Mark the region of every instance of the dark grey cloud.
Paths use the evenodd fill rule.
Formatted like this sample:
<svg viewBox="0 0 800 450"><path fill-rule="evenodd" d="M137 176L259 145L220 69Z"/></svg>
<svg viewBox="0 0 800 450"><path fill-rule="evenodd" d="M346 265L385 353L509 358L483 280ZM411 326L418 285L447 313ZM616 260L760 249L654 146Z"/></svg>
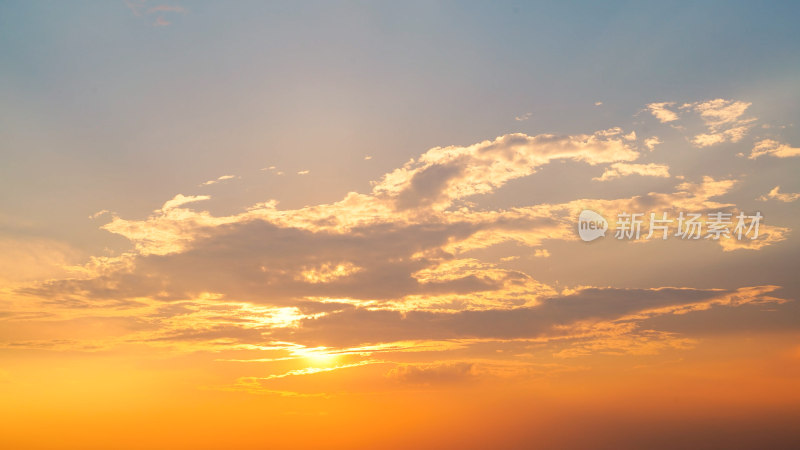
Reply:
<svg viewBox="0 0 800 450"><path fill-rule="evenodd" d="M189 299L203 292L221 293L224 299L249 301L262 304L283 305L303 304L308 307L307 297L347 298L377 300L393 300L412 294L463 294L501 289L506 281L528 279L523 273L507 271L503 280L477 274L468 274L452 279L422 283L411 274L454 257L439 249L446 244L467 239L487 225L464 222L404 225L380 224L356 228L345 234L280 227L261 220L219 226L194 242L191 248L181 253L137 256L134 267L89 279L50 280L19 292L47 297L59 302L81 299L103 300L148 297L166 301ZM346 263L357 267L358 271L347 276L315 283L301 277L302 271L337 263ZM505 229L531 226L532 222L519 219L507 219L497 225Z"/></svg>
<svg viewBox="0 0 800 450"><path fill-rule="evenodd" d="M665 288L655 290L637 289L592 288L583 290L571 295L546 299L536 306L512 309L450 312L416 311L405 312L359 308L344 310L320 317L301 320L299 329L277 329L271 336L311 346L323 345L336 347L407 340L484 338L499 339L529 338L563 335L569 331L558 327L574 325L579 322L611 321L645 311L667 307L672 307L710 301L737 292L732 290L712 290Z"/></svg>
<svg viewBox="0 0 800 450"><path fill-rule="evenodd" d="M446 197L446 187L454 180L463 175L464 169L464 164L468 162L466 158L462 157L447 164L435 164L425 168L414 174L410 181L408 186L397 195L396 201L396 205L399 210L411 209L431 206Z"/></svg>
<svg viewBox="0 0 800 450"><path fill-rule="evenodd" d="M471 380L477 377L475 369L475 364L466 362L454 362L450 363L428 364L412 364L400 365L390 370L387 374L388 377L407 384L424 385L435 385L459 383Z"/></svg>

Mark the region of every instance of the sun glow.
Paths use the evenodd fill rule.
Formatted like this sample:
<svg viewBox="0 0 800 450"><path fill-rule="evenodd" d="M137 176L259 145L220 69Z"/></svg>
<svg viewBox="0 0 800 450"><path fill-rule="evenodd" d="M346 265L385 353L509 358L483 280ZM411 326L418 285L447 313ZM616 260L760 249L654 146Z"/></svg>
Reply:
<svg viewBox="0 0 800 450"><path fill-rule="evenodd" d="M330 351L327 347L316 347L312 348L307 348L293 349L291 352L306 359L310 362L316 365L328 365L336 363L340 355L339 353Z"/></svg>

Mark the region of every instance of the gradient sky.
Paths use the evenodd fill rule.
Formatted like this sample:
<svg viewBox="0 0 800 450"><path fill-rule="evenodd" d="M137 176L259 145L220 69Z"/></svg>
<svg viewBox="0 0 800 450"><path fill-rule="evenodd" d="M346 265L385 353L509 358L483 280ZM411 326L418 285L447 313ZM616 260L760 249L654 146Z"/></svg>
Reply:
<svg viewBox="0 0 800 450"><path fill-rule="evenodd" d="M794 425L800 418L800 239L800 129L800 48L796 23L800 7L790 2L592 3L542 2L129 2L0 2L0 219L0 445L19 448L161 448L278 447L627 447L690 446L789 447L800 444ZM755 240L614 240L618 213L713 213L763 214L761 236ZM603 214L613 228L603 239L583 243L576 234L578 213L587 208Z"/></svg>

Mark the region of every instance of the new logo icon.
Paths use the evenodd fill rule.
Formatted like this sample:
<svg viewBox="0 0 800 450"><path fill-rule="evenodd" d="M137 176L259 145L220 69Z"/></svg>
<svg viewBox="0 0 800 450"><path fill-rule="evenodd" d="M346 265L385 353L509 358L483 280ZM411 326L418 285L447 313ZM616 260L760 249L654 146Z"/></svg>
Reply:
<svg viewBox="0 0 800 450"><path fill-rule="evenodd" d="M608 227L608 222L599 214L591 210L584 210L579 214L578 227L578 233L581 239L586 242L592 241L600 237L604 237Z"/></svg>

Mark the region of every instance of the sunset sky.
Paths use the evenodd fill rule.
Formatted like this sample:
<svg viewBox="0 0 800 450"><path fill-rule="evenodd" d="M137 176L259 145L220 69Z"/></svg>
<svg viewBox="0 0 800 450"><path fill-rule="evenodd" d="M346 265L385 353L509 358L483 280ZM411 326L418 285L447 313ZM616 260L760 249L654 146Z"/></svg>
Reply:
<svg viewBox="0 0 800 450"><path fill-rule="evenodd" d="M0 1L0 448L800 448L800 47L800 4L789 2L305 2L161 2L132 0L79 2ZM608 221L606 235L586 243L579 235L578 216L589 209ZM620 214L643 214L640 239L624 238ZM682 237L678 217L694 215L703 231L698 239ZM758 233L736 237L738 217L760 217ZM731 236L713 239L714 214L728 216ZM651 226L651 214L671 220L664 231Z"/></svg>

